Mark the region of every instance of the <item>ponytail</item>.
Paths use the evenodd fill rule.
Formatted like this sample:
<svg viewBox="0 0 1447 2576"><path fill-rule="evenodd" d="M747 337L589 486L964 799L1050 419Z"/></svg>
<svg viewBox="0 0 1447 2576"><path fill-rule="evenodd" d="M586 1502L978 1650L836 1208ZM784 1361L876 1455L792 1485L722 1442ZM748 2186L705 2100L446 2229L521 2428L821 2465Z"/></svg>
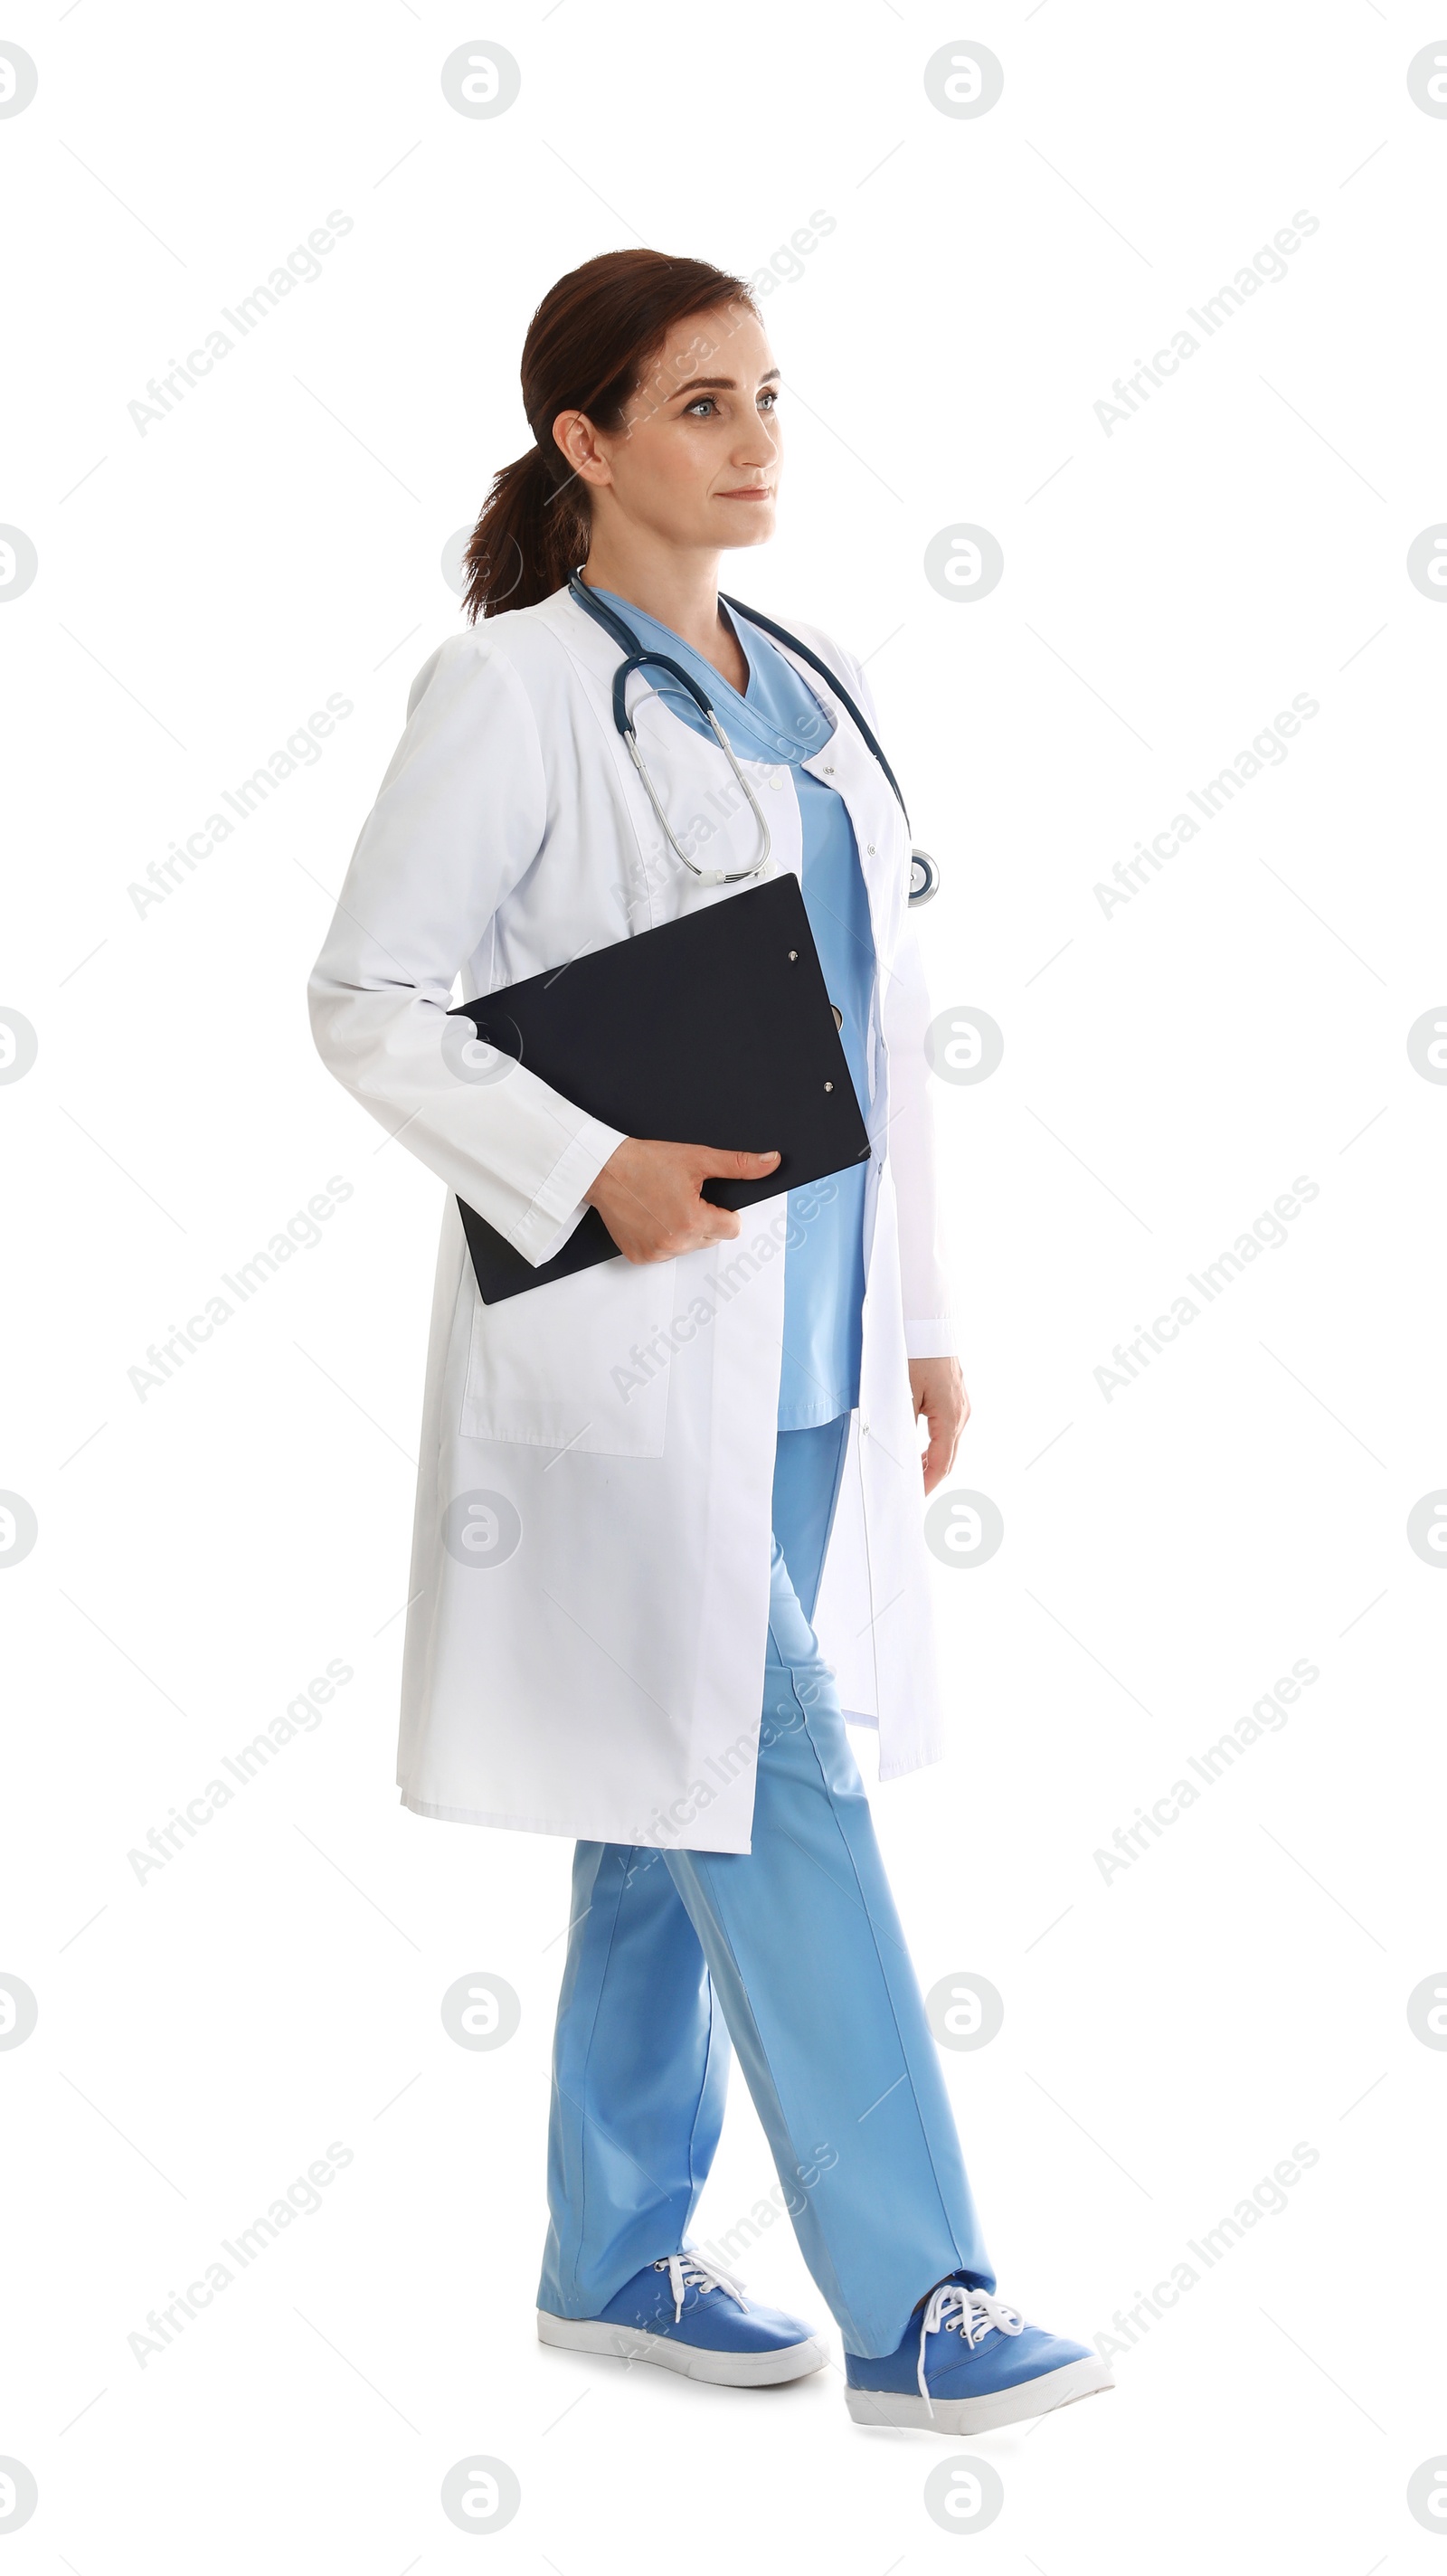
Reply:
<svg viewBox="0 0 1447 2576"><path fill-rule="evenodd" d="M470 621L537 602L565 584L589 550L589 514L577 495L587 487L564 484L541 445L536 443L496 475L463 559L469 579L463 599ZM558 467L567 469L548 431Z"/></svg>
<svg viewBox="0 0 1447 2576"><path fill-rule="evenodd" d="M580 410L603 431L619 429L628 405L675 322L729 301L752 302L746 282L707 263L634 250L604 254L556 281L533 316L524 345L521 372L524 411L535 436L533 446L495 476L464 556L468 582L463 601L469 621L536 604L562 587L589 551L591 517L587 486L572 470L552 435L552 421L564 410Z"/></svg>

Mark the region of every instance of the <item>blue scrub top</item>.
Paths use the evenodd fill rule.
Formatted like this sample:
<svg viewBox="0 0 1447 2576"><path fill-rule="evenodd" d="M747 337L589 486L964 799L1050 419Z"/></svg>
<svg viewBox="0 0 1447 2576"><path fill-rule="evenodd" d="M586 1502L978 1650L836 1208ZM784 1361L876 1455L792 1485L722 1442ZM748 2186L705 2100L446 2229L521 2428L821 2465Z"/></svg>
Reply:
<svg viewBox="0 0 1447 2576"><path fill-rule="evenodd" d="M692 646L625 598L597 589L647 648L673 657L706 693L737 757L789 765L799 802L802 826L802 893L830 998L842 1014L840 1038L862 1114L868 1105L867 1044L876 966L868 901L850 817L840 794L801 768L831 737L834 727L811 690L769 637L734 611L727 611L748 665L748 686L743 697ZM788 1193L783 1348L777 1428L796 1429L825 1424L857 1406L864 1289L862 1228L867 1162ZM645 667L641 677L682 721L708 737L709 729L691 698L665 673Z"/></svg>

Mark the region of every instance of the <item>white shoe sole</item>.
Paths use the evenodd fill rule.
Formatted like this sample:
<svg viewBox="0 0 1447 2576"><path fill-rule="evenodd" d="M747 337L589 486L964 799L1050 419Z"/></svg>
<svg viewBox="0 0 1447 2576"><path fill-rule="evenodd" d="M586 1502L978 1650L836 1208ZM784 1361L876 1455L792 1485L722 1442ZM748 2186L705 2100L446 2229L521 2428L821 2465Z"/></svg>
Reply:
<svg viewBox="0 0 1447 2576"><path fill-rule="evenodd" d="M826 2365L828 2353L817 2337L765 2352L727 2353L687 2345L667 2336L600 2321L566 2319L538 2310L537 2333L544 2344L588 2354L656 2365L697 2381L736 2387L757 2387L781 2384L811 2374Z"/></svg>
<svg viewBox="0 0 1447 2576"><path fill-rule="evenodd" d="M1087 2358L1010 2387L973 2398L929 2401L917 2395L846 2387L846 2402L850 2417L856 2424L920 2429L948 2436L983 2432L1048 2412L1115 2386L1109 2364L1098 2358Z"/></svg>

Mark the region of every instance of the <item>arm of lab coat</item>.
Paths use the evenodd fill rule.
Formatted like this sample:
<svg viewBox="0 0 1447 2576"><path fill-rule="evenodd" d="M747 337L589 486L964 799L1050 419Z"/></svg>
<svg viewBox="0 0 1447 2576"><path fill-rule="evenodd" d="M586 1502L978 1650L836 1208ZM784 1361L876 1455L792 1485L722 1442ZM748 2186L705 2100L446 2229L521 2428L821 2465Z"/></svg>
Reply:
<svg viewBox="0 0 1447 2576"><path fill-rule="evenodd" d="M895 1181L907 1354L913 1359L957 1355L959 1349L948 1274L940 1243L933 1103L924 1041L932 1014L916 927L906 904L895 952L887 967L881 961L881 1012L889 1061L888 1157ZM873 698L861 665L851 655L841 654L844 680L877 735L879 730Z"/></svg>
<svg viewBox="0 0 1447 2576"><path fill-rule="evenodd" d="M913 1359L958 1354L959 1346L953 1314L950 1284L940 1243L931 1076L924 1049L931 1008L915 926L906 913L890 971L883 982L882 1007L889 1061L889 1158L895 1181L907 1354Z"/></svg>
<svg viewBox="0 0 1447 2576"><path fill-rule="evenodd" d="M531 704L504 656L491 650L485 634L470 631L446 642L413 683L406 728L354 851L330 930L308 984L311 1025L322 1060L353 1097L536 1266L559 1250L585 1212L584 1192L623 1138L518 1064L493 1083L470 1081L448 1061L441 1044L456 976L479 946L499 905L536 859L546 832L547 789Z"/></svg>

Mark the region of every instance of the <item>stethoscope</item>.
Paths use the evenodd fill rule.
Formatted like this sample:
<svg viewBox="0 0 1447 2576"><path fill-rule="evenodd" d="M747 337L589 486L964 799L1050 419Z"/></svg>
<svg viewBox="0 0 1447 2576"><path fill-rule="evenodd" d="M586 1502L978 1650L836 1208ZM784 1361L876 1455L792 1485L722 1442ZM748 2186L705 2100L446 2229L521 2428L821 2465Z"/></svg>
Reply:
<svg viewBox="0 0 1447 2576"><path fill-rule="evenodd" d="M771 840L767 819L705 692L674 658L644 649L627 623L587 589L579 567L568 580L569 595L620 644L626 657L614 675L612 704L615 727L624 742L664 836L678 860L706 885L732 884L758 874L769 860ZM734 872L699 868L674 835L639 748L634 723L626 705L626 683L632 672L645 666L667 671L692 699L714 735L757 822L761 838L760 854L751 866ZM828 665L800 640L765 615L721 593L721 602L795 652L827 683L845 707L888 780L909 825L903 794L879 743L860 710ZM939 869L932 856L912 846L909 903L928 902L939 888Z"/></svg>

